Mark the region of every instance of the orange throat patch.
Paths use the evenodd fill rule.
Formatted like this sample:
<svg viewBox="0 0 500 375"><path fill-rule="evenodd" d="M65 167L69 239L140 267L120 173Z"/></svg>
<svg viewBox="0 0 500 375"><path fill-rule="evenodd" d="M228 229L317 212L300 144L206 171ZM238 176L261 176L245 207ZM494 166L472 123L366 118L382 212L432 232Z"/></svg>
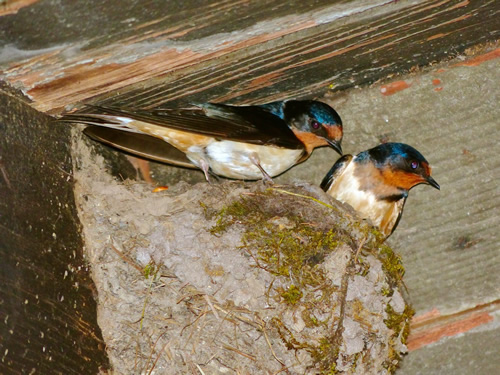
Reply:
<svg viewBox="0 0 500 375"><path fill-rule="evenodd" d="M330 139L339 140L343 139L342 138L343 134L342 126L338 126L328 125L330 126L325 126L325 128L327 132Z"/></svg>
<svg viewBox="0 0 500 375"><path fill-rule="evenodd" d="M295 135L304 145L307 154L310 154L316 147L327 146L328 144L326 140L312 133L295 130L293 130L293 131Z"/></svg>
<svg viewBox="0 0 500 375"><path fill-rule="evenodd" d="M382 174L386 184L408 190L417 185L427 181L421 176L411 173L403 171L396 171L389 169L382 171Z"/></svg>

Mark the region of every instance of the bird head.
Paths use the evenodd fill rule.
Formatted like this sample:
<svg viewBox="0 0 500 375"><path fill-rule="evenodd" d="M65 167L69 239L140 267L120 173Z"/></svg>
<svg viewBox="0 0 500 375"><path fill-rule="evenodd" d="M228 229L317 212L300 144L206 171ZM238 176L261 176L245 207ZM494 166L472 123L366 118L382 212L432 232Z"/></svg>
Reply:
<svg viewBox="0 0 500 375"><path fill-rule="evenodd" d="M440 186L431 176L431 168L425 158L414 148L406 144L400 143L385 143L368 150L367 152L377 168L381 173L383 179L386 184L408 191L413 187L420 184L427 184L439 190Z"/></svg>
<svg viewBox="0 0 500 375"><path fill-rule="evenodd" d="M304 144L308 153L312 152L314 148L328 145L342 155L341 143L343 134L343 130L341 118L333 108L326 104L318 101L306 100L301 101L291 100L285 102L283 108L283 118L294 133Z"/></svg>

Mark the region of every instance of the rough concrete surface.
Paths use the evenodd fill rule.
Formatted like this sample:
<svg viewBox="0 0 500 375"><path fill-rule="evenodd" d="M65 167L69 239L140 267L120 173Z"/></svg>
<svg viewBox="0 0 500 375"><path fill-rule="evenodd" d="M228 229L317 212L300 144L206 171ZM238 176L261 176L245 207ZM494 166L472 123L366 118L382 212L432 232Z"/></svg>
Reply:
<svg viewBox="0 0 500 375"><path fill-rule="evenodd" d="M147 183L116 180L106 173L101 156L92 156L79 135L75 144L75 192L86 245L86 253L98 294L98 318L113 369L118 374L221 374L268 374L275 373L302 374L335 373L364 374L369 373L388 374L394 372L401 353L406 352L405 342L412 311L405 303L400 291L399 261L370 231L370 227L356 222L351 211L331 201L319 188L308 185L282 187L300 196L267 189L259 182L246 184L235 182L190 185L182 183L155 194ZM303 195L315 197L335 205L330 208Z"/></svg>
<svg viewBox="0 0 500 375"><path fill-rule="evenodd" d="M443 312L453 312L465 305L472 306L498 298L500 275L497 271L500 263L498 225L500 158L494 150L498 148L500 136L499 112L500 92L498 85L500 78L500 60L496 58L476 66L455 65L461 60L433 68L426 72L403 77L410 87L391 96L384 96L381 92L382 84L350 91L327 101L337 109L344 122L344 153L355 153L372 147L384 140L408 143L421 151L433 168L433 175L441 186L441 192L420 185L411 191L402 220L389 242L403 253L405 262L408 267L405 279L417 311L423 312L436 308ZM337 157L332 150L320 149L307 161L280 177L276 182L285 183L299 179L319 183Z"/></svg>
<svg viewBox="0 0 500 375"><path fill-rule="evenodd" d="M420 185L411 191L402 219L394 235L387 241L402 253L406 270L405 281L418 316L431 312L444 316L498 301L500 294L500 237L498 233L500 192L498 185L500 177L500 158L497 151L500 143L500 92L498 84L500 80L500 61L497 48L496 58L482 62L465 57L393 80L397 82L404 80L409 87L392 95L383 95L382 89L390 86L391 82L378 83L369 88L351 90L328 101L338 110L345 124L343 147L346 153L355 153L374 146L383 140L405 142L420 150L433 167L433 175L441 186L441 192ZM500 369L500 358L490 349L495 346L495 341L489 341L499 329L489 323L486 327L495 331L471 334L471 345L465 332L458 339L448 338L430 347L412 352L403 360L401 374L490 374L489 369ZM317 150L307 163L298 166L276 181L287 182L298 178L318 183L336 158L331 150ZM487 314L487 319L498 323L498 314ZM461 354L450 355L454 351Z"/></svg>
<svg viewBox="0 0 500 375"><path fill-rule="evenodd" d="M500 274L498 270L500 260L498 227L500 223L498 213L500 194L498 183L500 176L500 158L494 150L498 149L500 137L499 111L500 93L498 83L500 79L500 60L496 58L476 66L461 65L459 60L423 73L403 78L412 87L389 96L381 95L381 85L364 90L350 92L338 108L345 123L345 151L349 153L368 148L379 142L381 138L408 143L420 150L433 167L433 176L441 185L441 192L421 186L411 191L402 220L390 243L402 251L407 269L405 280L409 288L412 301L418 312L423 312L436 308L444 314L499 299Z"/></svg>

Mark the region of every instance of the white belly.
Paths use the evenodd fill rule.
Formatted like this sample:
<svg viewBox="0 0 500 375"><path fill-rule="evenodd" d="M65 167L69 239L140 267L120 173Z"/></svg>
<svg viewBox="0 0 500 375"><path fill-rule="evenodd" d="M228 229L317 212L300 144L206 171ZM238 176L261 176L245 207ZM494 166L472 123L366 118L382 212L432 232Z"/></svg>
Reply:
<svg viewBox="0 0 500 375"><path fill-rule="evenodd" d="M368 193L361 191L357 191L350 194L344 194L337 200L350 204L359 214L362 218L371 220L372 224L384 232L384 228L388 217L392 217L395 213L397 215L395 202L377 201L373 194ZM391 228L394 223L392 222Z"/></svg>
<svg viewBox="0 0 500 375"><path fill-rule="evenodd" d="M218 175L238 179L246 179L251 180L262 179L263 175L255 163L257 161L269 176L273 177L282 173L296 164L303 154L304 150L293 150L275 147L245 144L240 142L228 141L212 141L206 148L204 154L204 159L209 165L212 171ZM199 148L190 148L186 154L196 165L195 159L200 157Z"/></svg>

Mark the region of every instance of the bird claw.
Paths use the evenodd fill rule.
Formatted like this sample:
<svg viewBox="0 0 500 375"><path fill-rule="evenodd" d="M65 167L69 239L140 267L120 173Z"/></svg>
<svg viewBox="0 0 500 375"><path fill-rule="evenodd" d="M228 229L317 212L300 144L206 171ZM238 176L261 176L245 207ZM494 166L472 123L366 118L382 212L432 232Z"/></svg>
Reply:
<svg viewBox="0 0 500 375"><path fill-rule="evenodd" d="M274 185L274 181L272 179L268 174L264 172L263 175L262 181L264 185L266 185L270 186Z"/></svg>
<svg viewBox="0 0 500 375"><path fill-rule="evenodd" d="M202 159L199 166L200 168L203 172L205 176L206 181L210 184L212 184L210 177L210 173L211 174L216 177L217 177L215 174L211 173L209 163L206 161Z"/></svg>
<svg viewBox="0 0 500 375"><path fill-rule="evenodd" d="M206 175L207 181L210 185L215 185L220 184L221 180L218 175L210 171L209 171L208 175L212 177L213 178L207 178L207 176Z"/></svg>
<svg viewBox="0 0 500 375"><path fill-rule="evenodd" d="M253 163L260 171L262 174L262 180L265 186L266 185L274 185L274 183L271 177L264 169L260 164L259 158L257 154L252 154L251 156L250 154L250 159Z"/></svg>

